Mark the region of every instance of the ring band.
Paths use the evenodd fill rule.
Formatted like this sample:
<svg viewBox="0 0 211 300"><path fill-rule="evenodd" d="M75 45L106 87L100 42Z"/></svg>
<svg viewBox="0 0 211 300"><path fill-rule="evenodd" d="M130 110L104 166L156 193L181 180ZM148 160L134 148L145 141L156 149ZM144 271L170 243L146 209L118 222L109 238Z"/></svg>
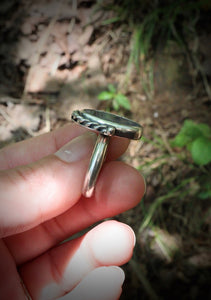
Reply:
<svg viewBox="0 0 211 300"><path fill-rule="evenodd" d="M142 126L135 122L124 117L98 110L85 109L81 111L77 110L73 112L71 117L73 121L86 128L93 131L99 133L89 164L84 183L82 194L88 198L92 196L94 191L96 181L106 156L107 149L111 136L115 136L127 138L136 140L140 139L143 130Z"/></svg>

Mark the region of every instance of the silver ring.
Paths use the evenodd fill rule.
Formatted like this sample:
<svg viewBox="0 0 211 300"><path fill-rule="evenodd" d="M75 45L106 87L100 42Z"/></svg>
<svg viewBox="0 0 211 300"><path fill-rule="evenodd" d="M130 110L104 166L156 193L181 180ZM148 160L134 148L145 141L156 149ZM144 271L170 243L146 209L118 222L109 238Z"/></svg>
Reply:
<svg viewBox="0 0 211 300"><path fill-rule="evenodd" d="M90 162L85 179L84 184L83 191L83 195L88 198L92 196L94 191L95 185L97 179L105 158L109 141L111 136L115 136L127 138L136 140L140 139L143 130L142 126L135 122L124 117L98 110L85 109L80 111L79 110L73 111L71 118L73 121L86 128L99 133L93 152L91 157Z"/></svg>

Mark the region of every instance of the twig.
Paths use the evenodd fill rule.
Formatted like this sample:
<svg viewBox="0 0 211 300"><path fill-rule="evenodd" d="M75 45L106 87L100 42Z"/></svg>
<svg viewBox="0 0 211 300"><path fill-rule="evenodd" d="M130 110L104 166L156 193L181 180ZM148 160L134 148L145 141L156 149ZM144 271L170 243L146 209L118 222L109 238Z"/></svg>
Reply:
<svg viewBox="0 0 211 300"><path fill-rule="evenodd" d="M167 150L171 156L174 156L174 153L166 137L166 135L163 130L160 124L157 122L159 129L159 133L162 139L164 145Z"/></svg>
<svg viewBox="0 0 211 300"><path fill-rule="evenodd" d="M154 215L154 214L160 205L166 200L179 196L181 193L180 189L188 183L194 179L192 177L182 181L180 185L173 189L168 193L155 199L155 201L150 207L148 212L141 225L139 229L139 233L140 233L148 226L152 219ZM184 194L188 194L188 188L184 193Z"/></svg>
<svg viewBox="0 0 211 300"><path fill-rule="evenodd" d="M10 103L8 102L18 104L20 103L20 99L19 98L15 98L8 96L1 96L0 98L0 102L1 104L6 103Z"/></svg>
<svg viewBox="0 0 211 300"><path fill-rule="evenodd" d="M8 123L14 124L11 119L5 111L1 108L0 109L0 113L3 117Z"/></svg>
<svg viewBox="0 0 211 300"><path fill-rule="evenodd" d="M129 263L135 272L138 278L142 284L144 288L150 299L154 300L158 300L159 299L153 289L150 283L144 275L144 272L142 271L139 263L132 259Z"/></svg>
<svg viewBox="0 0 211 300"><path fill-rule="evenodd" d="M12 126L16 126L15 122L13 122L13 121L7 113L1 108L0 109L0 113L3 117L8 123L14 125ZM29 135L31 136L35 136L37 134L35 133L30 129L25 127L24 128Z"/></svg>
<svg viewBox="0 0 211 300"><path fill-rule="evenodd" d="M197 56L195 55L193 55L193 59L197 70L199 71L200 75L201 75L205 90L210 101L211 97L211 91L207 77L201 65Z"/></svg>
<svg viewBox="0 0 211 300"><path fill-rule="evenodd" d="M143 231L149 224L151 221L154 214L158 208L165 200L170 199L174 197L179 195L179 192L175 192L175 190L174 190L165 195L161 196L154 200L156 201L151 205L147 214L142 223L142 224L139 229L139 233Z"/></svg>
<svg viewBox="0 0 211 300"><path fill-rule="evenodd" d="M45 130L46 132L50 132L51 128L50 115L50 110L47 106L45 112L45 120L46 118L45 124L46 122Z"/></svg>

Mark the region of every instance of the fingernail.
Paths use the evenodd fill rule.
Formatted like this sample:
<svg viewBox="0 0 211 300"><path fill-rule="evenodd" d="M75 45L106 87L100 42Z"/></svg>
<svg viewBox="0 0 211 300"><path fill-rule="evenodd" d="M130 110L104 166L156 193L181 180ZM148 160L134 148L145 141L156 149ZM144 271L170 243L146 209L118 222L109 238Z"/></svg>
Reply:
<svg viewBox="0 0 211 300"><path fill-rule="evenodd" d="M125 227L126 225L131 232L133 236L133 244L135 247L136 243L136 237L135 233L131 227L129 225L125 224Z"/></svg>
<svg viewBox="0 0 211 300"><path fill-rule="evenodd" d="M109 268L111 272L112 269L112 271L115 276L115 277L117 281L117 277L119 282L120 287L124 282L125 278L125 274L124 272L120 267L116 266L110 266Z"/></svg>
<svg viewBox="0 0 211 300"><path fill-rule="evenodd" d="M90 156L94 147L97 137L96 133L90 132L86 132L86 133L82 135L77 137L66 144L55 153L55 155L65 162L71 163L74 162L84 159Z"/></svg>

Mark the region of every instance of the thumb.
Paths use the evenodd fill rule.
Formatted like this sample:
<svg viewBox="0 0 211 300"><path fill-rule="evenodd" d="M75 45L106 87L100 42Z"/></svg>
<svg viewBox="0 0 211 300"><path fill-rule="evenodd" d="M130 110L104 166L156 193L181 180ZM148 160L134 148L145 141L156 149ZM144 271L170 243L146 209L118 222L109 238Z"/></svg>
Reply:
<svg viewBox="0 0 211 300"><path fill-rule="evenodd" d="M34 163L8 170L0 171L0 235L3 236L27 230L63 212L75 204L81 196L83 182L89 159L96 140L96 134L87 131L86 133L74 139L64 146L54 154L46 157Z"/></svg>

